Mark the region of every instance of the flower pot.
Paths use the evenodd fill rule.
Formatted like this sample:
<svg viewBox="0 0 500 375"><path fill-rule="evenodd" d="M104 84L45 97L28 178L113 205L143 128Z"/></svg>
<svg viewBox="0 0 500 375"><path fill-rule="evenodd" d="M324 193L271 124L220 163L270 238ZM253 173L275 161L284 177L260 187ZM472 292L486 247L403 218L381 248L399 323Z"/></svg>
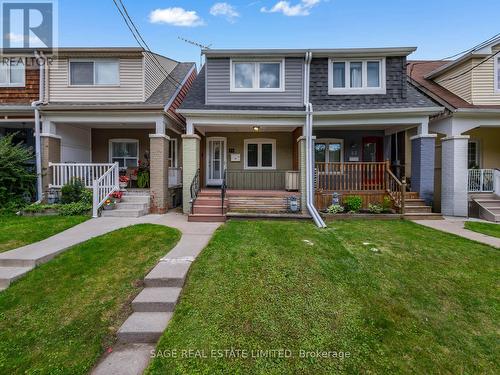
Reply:
<svg viewBox="0 0 500 375"><path fill-rule="evenodd" d="M128 185L128 182L119 182L119 185L121 189L125 189Z"/></svg>
<svg viewBox="0 0 500 375"><path fill-rule="evenodd" d="M113 205L104 205L103 208L105 210L110 210L114 209L115 206Z"/></svg>

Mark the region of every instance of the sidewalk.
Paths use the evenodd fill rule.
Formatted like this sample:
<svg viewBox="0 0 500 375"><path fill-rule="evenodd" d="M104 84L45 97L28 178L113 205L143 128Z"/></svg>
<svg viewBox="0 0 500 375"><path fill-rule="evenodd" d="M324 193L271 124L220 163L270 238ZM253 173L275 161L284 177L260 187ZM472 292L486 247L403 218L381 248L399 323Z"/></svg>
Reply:
<svg viewBox="0 0 500 375"><path fill-rule="evenodd" d="M414 221L415 223L423 225L434 229L453 234L472 240L488 245L498 248L500 248L500 238L489 236L469 230L464 228L464 222L469 220L465 218L459 218L445 217L444 220L424 220Z"/></svg>

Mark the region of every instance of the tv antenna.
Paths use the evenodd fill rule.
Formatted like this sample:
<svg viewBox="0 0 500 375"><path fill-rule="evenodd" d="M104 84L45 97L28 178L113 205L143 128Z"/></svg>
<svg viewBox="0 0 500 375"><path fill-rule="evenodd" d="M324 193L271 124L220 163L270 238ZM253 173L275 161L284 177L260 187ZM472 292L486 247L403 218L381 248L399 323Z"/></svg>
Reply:
<svg viewBox="0 0 500 375"><path fill-rule="evenodd" d="M200 68L201 70L202 62L202 55L201 50L204 49L211 49L209 48L213 45L212 44L206 45L202 44L202 43L187 39L180 36L178 36L178 39L184 42L200 48Z"/></svg>

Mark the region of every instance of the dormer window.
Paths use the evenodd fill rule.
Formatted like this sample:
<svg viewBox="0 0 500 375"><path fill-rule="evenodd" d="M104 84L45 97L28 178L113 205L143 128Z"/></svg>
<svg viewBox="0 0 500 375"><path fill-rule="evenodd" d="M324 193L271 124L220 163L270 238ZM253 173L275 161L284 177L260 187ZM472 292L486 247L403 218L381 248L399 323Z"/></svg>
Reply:
<svg viewBox="0 0 500 375"><path fill-rule="evenodd" d="M25 87L25 67L24 63L16 59L2 59L0 62L0 87Z"/></svg>
<svg viewBox="0 0 500 375"><path fill-rule="evenodd" d="M284 60L246 61L233 61L231 63L231 91L239 92L252 91L263 91L267 92L271 91L284 91Z"/></svg>
<svg viewBox="0 0 500 375"><path fill-rule="evenodd" d="M69 61L69 82L71 86L119 86L119 61L116 59L107 60L109 59L82 60L78 59Z"/></svg>
<svg viewBox="0 0 500 375"><path fill-rule="evenodd" d="M329 84L329 95L344 95L367 94L386 94L385 79L385 59L381 58L379 59L329 59L329 72L328 76Z"/></svg>

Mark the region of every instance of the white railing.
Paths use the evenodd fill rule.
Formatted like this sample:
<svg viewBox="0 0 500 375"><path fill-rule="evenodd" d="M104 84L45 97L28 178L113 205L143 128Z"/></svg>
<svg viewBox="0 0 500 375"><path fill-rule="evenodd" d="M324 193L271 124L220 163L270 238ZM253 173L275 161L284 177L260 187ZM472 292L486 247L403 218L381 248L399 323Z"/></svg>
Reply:
<svg viewBox="0 0 500 375"><path fill-rule="evenodd" d="M182 184L182 168L173 168L169 167L168 170L168 186L170 187L177 186Z"/></svg>
<svg viewBox="0 0 500 375"><path fill-rule="evenodd" d="M468 192L494 192L494 169L468 169Z"/></svg>
<svg viewBox="0 0 500 375"><path fill-rule="evenodd" d="M494 172L494 193L498 196L500 196L500 169L495 169Z"/></svg>
<svg viewBox="0 0 500 375"><path fill-rule="evenodd" d="M111 165L109 169L97 179L93 181L93 217L98 217L98 210L109 197L115 191L119 190L119 172L118 163L116 163Z"/></svg>
<svg viewBox="0 0 500 375"><path fill-rule="evenodd" d="M87 188L93 188L93 182L105 174L108 170L115 165L111 163L94 164L90 163L49 163L49 168L51 168L52 176L52 182L49 186L49 188L60 188L70 182L73 178L77 178L81 180Z"/></svg>

